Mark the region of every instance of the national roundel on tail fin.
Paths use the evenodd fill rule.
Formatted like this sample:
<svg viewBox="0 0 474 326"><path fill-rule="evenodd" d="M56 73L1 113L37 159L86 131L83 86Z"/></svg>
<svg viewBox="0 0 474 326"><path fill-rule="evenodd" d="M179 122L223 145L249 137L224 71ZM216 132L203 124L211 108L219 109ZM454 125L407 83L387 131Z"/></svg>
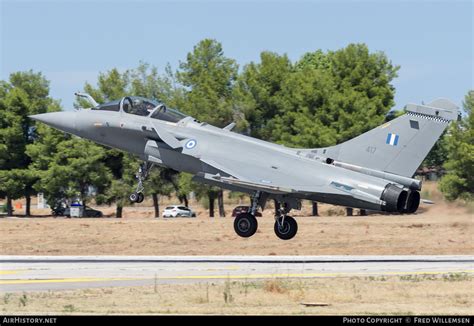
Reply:
<svg viewBox="0 0 474 326"><path fill-rule="evenodd" d="M426 105L407 104L406 113L399 117L341 144L323 149L321 149L324 157L331 159L372 169L391 173L411 178L450 122L458 118L459 110L457 106L448 100L444 99L438 99Z"/></svg>

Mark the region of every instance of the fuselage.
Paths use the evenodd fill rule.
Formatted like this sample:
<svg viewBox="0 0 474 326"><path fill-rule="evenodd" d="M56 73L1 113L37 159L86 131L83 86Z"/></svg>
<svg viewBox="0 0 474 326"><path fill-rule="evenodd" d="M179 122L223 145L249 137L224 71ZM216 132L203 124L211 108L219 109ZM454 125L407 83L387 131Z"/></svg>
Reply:
<svg viewBox="0 0 474 326"><path fill-rule="evenodd" d="M225 175L241 175L266 184L282 186L288 189L298 189L299 191L287 195L294 197L353 207L377 210L381 210L383 203L381 196L390 181L366 175L329 165L316 157L310 158L299 155L299 150L268 142L239 134L197 121L191 117L187 117L177 122L172 122L120 112L112 112L96 110L79 110L75 114L75 125L72 133L101 144L135 154L143 160L150 160L173 169L194 174L205 173L219 173ZM156 136L154 140L152 132L144 133L144 128L165 130L183 143L183 147L179 150L171 149ZM155 155L147 154L147 144L150 138L157 143L159 150ZM241 188L241 191L252 192L252 189ZM186 146L191 139L191 146ZM225 184L220 185L226 189Z"/></svg>
<svg viewBox="0 0 474 326"><path fill-rule="evenodd" d="M143 183L152 164L157 164L176 170L193 174L195 180L227 189L251 194L252 202L248 213L239 214L234 221L234 228L239 236L248 237L254 235L258 227L255 215L258 206L263 208L267 199L272 198L280 204L276 213L275 232L282 239L291 239L297 232L297 222L288 214L291 209L301 209L301 199L310 200L349 207L399 213L415 213L420 202L421 181L412 178L414 173L449 123L459 116L457 107L449 101L437 100L428 105L409 105L405 114L342 143L326 148L294 149L232 132L233 124L222 129L197 120L178 111L166 108L163 103L141 97L127 96L120 100L99 104L87 94L77 93L82 97L88 98L94 107L90 109L65 112L55 112L30 116L55 128L104 145L134 154L144 161L137 174L137 188L129 197L131 202L143 202Z"/></svg>

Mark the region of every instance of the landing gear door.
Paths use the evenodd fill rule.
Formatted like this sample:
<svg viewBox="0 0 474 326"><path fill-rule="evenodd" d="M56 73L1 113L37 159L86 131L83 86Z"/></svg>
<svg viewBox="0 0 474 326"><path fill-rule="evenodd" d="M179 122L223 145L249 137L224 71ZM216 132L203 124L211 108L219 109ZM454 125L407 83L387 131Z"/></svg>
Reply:
<svg viewBox="0 0 474 326"><path fill-rule="evenodd" d="M144 152L148 160L154 163L161 164L164 162L161 159L161 155L158 144L157 144L155 140L148 140L145 146L145 148Z"/></svg>

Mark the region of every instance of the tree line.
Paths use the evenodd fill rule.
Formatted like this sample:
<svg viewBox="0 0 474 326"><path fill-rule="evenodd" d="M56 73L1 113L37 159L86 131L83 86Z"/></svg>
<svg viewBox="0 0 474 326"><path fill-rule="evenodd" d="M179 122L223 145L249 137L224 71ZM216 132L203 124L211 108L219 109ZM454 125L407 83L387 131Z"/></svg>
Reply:
<svg viewBox="0 0 474 326"><path fill-rule="evenodd" d="M381 124L390 117L389 113L393 106L395 89L391 83L396 76L399 66L393 65L383 52L370 52L366 44L352 44L335 51L317 51L306 53L298 60L292 62L287 55L267 51L261 52L259 61L239 66L235 60L225 56L222 46L217 40L205 39L195 45L175 71L168 64L161 72L155 66L142 62L136 67L122 72L115 68L99 74L96 85L84 83L84 91L90 94L100 103L119 99L125 96L141 96L158 100L191 116L221 128L234 121L238 132L288 146L309 148L334 145L354 137ZM11 200L26 197L26 215L30 215L30 198L38 192L43 192L48 203L53 206L65 198L79 198L84 204L93 198L99 204L116 204L116 217L121 217L123 207L129 205L128 196L134 189L136 172L140 163L132 155L63 133L29 119L28 115L62 110L61 102L49 96L49 82L42 73L30 71L12 73L8 80L0 81L0 198L6 198L9 214L13 213ZM464 102L465 114L462 120L450 128L427 159L446 166L448 172L441 182L441 188L448 199L471 198L473 191L473 138L471 109L474 103L474 91L469 91ZM159 167L153 169L146 183L146 194L152 197L157 215L159 197L174 194L187 206L188 195L192 192L208 206L212 217L217 199L220 216L224 215L222 189L194 183L190 175ZM83 99L77 99L75 107L90 107Z"/></svg>

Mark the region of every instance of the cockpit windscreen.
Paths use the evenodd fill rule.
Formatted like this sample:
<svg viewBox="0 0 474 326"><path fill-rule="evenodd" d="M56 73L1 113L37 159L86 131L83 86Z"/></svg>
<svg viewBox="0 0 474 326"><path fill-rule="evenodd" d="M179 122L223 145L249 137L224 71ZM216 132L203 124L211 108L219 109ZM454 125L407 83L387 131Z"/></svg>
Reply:
<svg viewBox="0 0 474 326"><path fill-rule="evenodd" d="M121 100L117 100L115 101L114 101L102 104L92 108L92 110L97 110L110 111L114 111L118 112L120 110L120 106L119 105Z"/></svg>
<svg viewBox="0 0 474 326"><path fill-rule="evenodd" d="M177 110L166 108L166 106L157 101L141 97L133 96L129 96L122 99L102 104L91 109L94 110L113 111L120 112L120 105L125 113L143 116L149 116L152 112L151 118L172 122L178 122L187 116Z"/></svg>
<svg viewBox="0 0 474 326"><path fill-rule="evenodd" d="M156 110L151 116L151 118L162 120L170 122L177 122L181 120L186 117L186 115L176 110L164 107L161 107Z"/></svg>

